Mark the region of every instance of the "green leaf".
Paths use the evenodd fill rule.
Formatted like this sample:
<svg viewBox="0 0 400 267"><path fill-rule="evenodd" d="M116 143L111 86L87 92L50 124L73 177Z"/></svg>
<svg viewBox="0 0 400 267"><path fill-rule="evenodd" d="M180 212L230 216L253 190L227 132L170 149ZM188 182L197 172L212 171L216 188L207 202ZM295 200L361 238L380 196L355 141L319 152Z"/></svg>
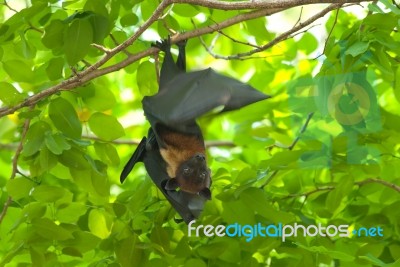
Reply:
<svg viewBox="0 0 400 267"><path fill-rule="evenodd" d="M200 259L194 258L190 258L192 259L187 260L184 265L184 267L192 267L194 266L199 267L207 267L207 264L203 261Z"/></svg>
<svg viewBox="0 0 400 267"><path fill-rule="evenodd" d="M195 6L187 4L183 4L179 5L174 5L173 8L173 12L183 17L193 17L197 15L198 15L199 11L197 10Z"/></svg>
<svg viewBox="0 0 400 267"><path fill-rule="evenodd" d="M86 231L75 231L77 232L73 232L73 234L74 238L62 242L63 245L73 247L78 250L82 253L84 253L88 251L98 247L98 245L101 240L97 237L90 233Z"/></svg>
<svg viewBox="0 0 400 267"><path fill-rule="evenodd" d="M308 32L304 33L300 40L297 43L298 48L301 50L306 51L304 52L308 55L314 51L318 48L318 41L314 35Z"/></svg>
<svg viewBox="0 0 400 267"><path fill-rule="evenodd" d="M396 80L395 78L393 90L394 94L395 98L396 96L397 102L399 102L400 104L400 79L398 78ZM399 77L400 77L400 67L397 67L396 74L395 72L395 77Z"/></svg>
<svg viewBox="0 0 400 267"><path fill-rule="evenodd" d="M354 57L355 57L362 54L366 52L369 46L369 43L367 42L356 42L347 49L345 53L346 55L350 55Z"/></svg>
<svg viewBox="0 0 400 267"><path fill-rule="evenodd" d="M31 66L27 65L25 62L18 60L9 60L4 62L3 61L3 65L4 69L11 78L12 79L17 82L32 82L34 79L34 73L32 70Z"/></svg>
<svg viewBox="0 0 400 267"><path fill-rule="evenodd" d="M23 208L22 213L23 216L28 218L30 220L43 217L46 212L47 207L46 206L47 204L36 202L31 202Z"/></svg>
<svg viewBox="0 0 400 267"><path fill-rule="evenodd" d="M107 141L111 141L121 137L124 136L125 133L123 128L116 118L112 116L97 112L92 115L89 120L89 124L90 128L97 136L103 140Z"/></svg>
<svg viewBox="0 0 400 267"><path fill-rule="evenodd" d="M103 44L104 39L109 33L109 22L107 18L101 15L95 14L89 18L89 20L92 26L93 32L93 42L99 44Z"/></svg>
<svg viewBox="0 0 400 267"><path fill-rule="evenodd" d="M117 257L118 262L121 266L122 267L139 266L143 266L144 265L140 263L144 257L144 250L140 248L138 238L134 235L130 236L130 237L123 240L120 240L115 249L116 259Z"/></svg>
<svg viewBox="0 0 400 267"><path fill-rule="evenodd" d="M66 24L64 23L60 20L54 20L50 22L50 23L45 29L45 33L42 39L43 44L48 48L51 49L56 49L61 48L64 44L64 32L66 29Z"/></svg>
<svg viewBox="0 0 400 267"><path fill-rule="evenodd" d="M352 261L356 258L354 256L341 251L331 250L323 246L311 246L309 247L298 243L295 244L301 248L314 253L320 253L324 255L327 255L335 259L337 259L348 262Z"/></svg>
<svg viewBox="0 0 400 267"><path fill-rule="evenodd" d="M59 225L56 225L54 222L47 218L40 218L32 221L33 230L38 234L44 238L46 239L55 240L65 240L73 238L72 233Z"/></svg>
<svg viewBox="0 0 400 267"><path fill-rule="evenodd" d="M35 187L31 194L37 201L47 203L51 203L63 197L65 193L66 192L64 188L54 186L46 185L41 185Z"/></svg>
<svg viewBox="0 0 400 267"><path fill-rule="evenodd" d="M68 137L77 139L80 138L82 131L82 127L75 110L73 106L66 100L63 98L59 97L49 103L49 116L56 128L62 132Z"/></svg>
<svg viewBox="0 0 400 267"><path fill-rule="evenodd" d="M45 136L45 143L47 147L53 154L58 155L63 154L61 153L65 150L69 150L71 147L71 145L66 141L65 137L61 134L50 134L48 131Z"/></svg>
<svg viewBox="0 0 400 267"><path fill-rule="evenodd" d="M55 215L56 215L57 220L64 223L75 223L80 217L86 213L87 209L86 205L79 203L73 202L61 208L58 208Z"/></svg>
<svg viewBox="0 0 400 267"><path fill-rule="evenodd" d="M79 95L81 96L84 102L88 107L97 111L104 111L112 108L116 105L116 100L114 95L111 90L107 88L107 85L99 84L95 85L91 84L78 90Z"/></svg>
<svg viewBox="0 0 400 267"><path fill-rule="evenodd" d="M342 199L346 197L351 191L354 184L352 183L354 182L351 176L349 175L345 175L339 182L337 186L333 190L329 192L326 201L326 205L329 210L333 212L339 207L342 201Z"/></svg>
<svg viewBox="0 0 400 267"><path fill-rule="evenodd" d="M50 125L45 122L41 121L38 121L30 126L26 136L25 141L23 148L23 155L26 156L31 156L38 152L41 147L44 140L45 134L46 132L51 131Z"/></svg>
<svg viewBox="0 0 400 267"><path fill-rule="evenodd" d="M22 32L19 33L20 38L20 42L19 42L14 46L14 50L15 50L17 54L23 55L25 59L31 59L35 58L36 54L36 48L26 40L25 34Z"/></svg>
<svg viewBox="0 0 400 267"><path fill-rule="evenodd" d="M10 106L11 106L23 100L23 97L12 84L5 82L0 82L0 101L2 101L5 105Z"/></svg>
<svg viewBox="0 0 400 267"><path fill-rule="evenodd" d="M39 160L40 166L43 171L47 171L51 169L56 166L57 162L57 157L52 153L45 147L43 147L40 152L39 156Z"/></svg>
<svg viewBox="0 0 400 267"><path fill-rule="evenodd" d="M91 177L92 179L92 184L96 192L99 196L108 197L110 193L110 186L108 178L106 175L99 174L98 172L93 172Z"/></svg>
<svg viewBox="0 0 400 267"><path fill-rule="evenodd" d="M71 65L75 64L79 61L83 59L90 49L90 45L93 41L93 29L91 24L87 18L79 19L74 20L67 30L64 39L64 50L67 58L67 62Z"/></svg>
<svg viewBox="0 0 400 267"><path fill-rule="evenodd" d="M80 251L73 247L66 247L62 249L62 253L65 255L76 257L82 258L83 256L81 252L80 254Z"/></svg>
<svg viewBox="0 0 400 267"><path fill-rule="evenodd" d="M111 221L109 217L104 213L106 212L96 209L92 209L89 214L88 225L90 231L96 236L102 239L106 238L110 235L111 231Z"/></svg>
<svg viewBox="0 0 400 267"><path fill-rule="evenodd" d="M120 22L123 27L125 27L132 26L137 24L139 20L136 14L132 13L129 13L121 17Z"/></svg>
<svg viewBox="0 0 400 267"><path fill-rule="evenodd" d="M45 256L39 249L33 246L30 246L29 250L31 259L32 266L45 266L46 261Z"/></svg>
<svg viewBox="0 0 400 267"><path fill-rule="evenodd" d="M160 226L157 226L152 229L152 231L150 237L152 244L156 245L156 244L163 248L166 252L169 252L170 250L170 239L168 233L164 228Z"/></svg>
<svg viewBox="0 0 400 267"><path fill-rule="evenodd" d="M140 6L141 10L142 18L143 20L147 20L151 15L153 15L154 10L156 9L158 5L157 1L143 1Z"/></svg>
<svg viewBox="0 0 400 267"><path fill-rule="evenodd" d="M50 59L50 60L47 67L46 66L46 71L47 75L51 81L52 81L63 78L62 73L64 65L64 60L60 57L56 57L58 58L54 58Z"/></svg>
<svg viewBox="0 0 400 267"><path fill-rule="evenodd" d="M215 259L217 258L228 249L229 245L229 243L225 241L215 241L217 242L212 242L201 246L197 248L197 253L201 256L208 259Z"/></svg>
<svg viewBox="0 0 400 267"><path fill-rule="evenodd" d="M142 95L146 96L155 94L157 91L158 85L156 81L157 81L154 64L148 61L143 61L139 66L137 70L137 77L136 75L137 83L138 87Z"/></svg>
<svg viewBox="0 0 400 267"><path fill-rule="evenodd" d="M29 180L25 178L16 178L8 181L7 180L6 188L8 193L14 200L18 200L22 198L30 196L29 195L29 193L32 189L34 185L34 182Z"/></svg>
<svg viewBox="0 0 400 267"><path fill-rule="evenodd" d="M224 202L223 205L222 218L228 223L234 223L236 222L240 224L254 224L255 222L255 211L251 209L242 201L230 201L228 202Z"/></svg>
<svg viewBox="0 0 400 267"><path fill-rule="evenodd" d="M101 160L105 163L109 165L118 166L120 163L120 159L118 153L116 149L112 144L106 143L94 142L94 146L96 153Z"/></svg>
<svg viewBox="0 0 400 267"><path fill-rule="evenodd" d="M59 157L59 161L65 166L73 169L82 170L89 169L90 165L86 158L85 159L85 154L73 147L71 149L63 151L63 152Z"/></svg>

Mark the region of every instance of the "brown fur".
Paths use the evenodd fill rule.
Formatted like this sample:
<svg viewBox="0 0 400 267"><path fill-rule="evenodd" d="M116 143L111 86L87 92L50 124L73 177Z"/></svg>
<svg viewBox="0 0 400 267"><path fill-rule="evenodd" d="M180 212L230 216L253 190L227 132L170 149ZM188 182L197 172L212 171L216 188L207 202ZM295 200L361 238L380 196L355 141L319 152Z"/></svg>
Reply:
<svg viewBox="0 0 400 267"><path fill-rule="evenodd" d="M175 132L169 132L162 135L163 139L167 146L167 148L161 148L160 151L161 155L168 165L167 170L168 175L172 178L176 176L176 171L181 164L185 161L192 157L196 154L200 153L205 154L205 150L204 143L197 136L184 134Z"/></svg>

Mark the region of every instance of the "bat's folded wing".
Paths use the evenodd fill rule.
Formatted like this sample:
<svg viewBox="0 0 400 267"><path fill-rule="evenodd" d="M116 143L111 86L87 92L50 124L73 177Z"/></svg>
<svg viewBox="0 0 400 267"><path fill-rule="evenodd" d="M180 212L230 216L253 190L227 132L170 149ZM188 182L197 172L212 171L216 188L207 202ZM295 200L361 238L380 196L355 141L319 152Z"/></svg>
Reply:
<svg viewBox="0 0 400 267"><path fill-rule="evenodd" d="M164 162L158 150L148 150L143 159L146 169L150 177L173 207L179 214L186 223L198 218L203 209L206 199L198 195L191 194L181 191L169 191L165 190L165 184L169 177L165 170Z"/></svg>
<svg viewBox="0 0 400 267"><path fill-rule="evenodd" d="M167 83L160 85L159 93L155 95L145 97L142 102L144 111L147 116L162 122L168 126L185 124L191 122L202 115L209 112L214 109L221 106L223 107L222 111L235 110L255 102L269 98L269 96L262 93L251 86L229 77L219 74L210 68L205 70L183 73L177 75Z"/></svg>

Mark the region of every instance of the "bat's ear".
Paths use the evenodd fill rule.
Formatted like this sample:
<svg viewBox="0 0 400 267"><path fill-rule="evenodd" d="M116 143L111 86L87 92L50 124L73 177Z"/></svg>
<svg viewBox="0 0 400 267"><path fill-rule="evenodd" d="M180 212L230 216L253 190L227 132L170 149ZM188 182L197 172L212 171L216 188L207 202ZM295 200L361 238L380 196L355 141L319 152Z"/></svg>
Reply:
<svg viewBox="0 0 400 267"><path fill-rule="evenodd" d="M169 179L168 179L164 187L167 190L176 190L179 186L179 185L176 179L175 178L171 178Z"/></svg>
<svg viewBox="0 0 400 267"><path fill-rule="evenodd" d="M199 195L207 199L207 200L211 200L211 192L209 188L206 188L202 190L199 192Z"/></svg>

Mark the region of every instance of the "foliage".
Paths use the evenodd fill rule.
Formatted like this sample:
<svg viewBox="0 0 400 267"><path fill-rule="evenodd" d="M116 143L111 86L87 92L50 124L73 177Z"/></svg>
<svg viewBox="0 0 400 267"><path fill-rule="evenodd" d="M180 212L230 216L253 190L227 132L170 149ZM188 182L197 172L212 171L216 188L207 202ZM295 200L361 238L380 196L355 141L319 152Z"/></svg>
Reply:
<svg viewBox="0 0 400 267"><path fill-rule="evenodd" d="M143 96L155 93L159 58L154 56L139 58L120 70L82 83L79 75L104 56L107 51L128 39L153 14L159 3L155 1L90 0L56 1L32 0L28 7L16 0L0 5L0 66L0 95L1 111L16 106L34 95L43 96L0 119L0 201L3 211L0 216L0 265L15 266L400 266L400 242L399 198L400 118L400 36L399 29L400 9L387 0L359 7L363 15L356 16L346 9L330 12L323 26L328 34L327 42L312 31L283 35L269 29L272 19L264 16L239 22L221 30L188 41L188 68L193 69L211 66L223 73L242 79L273 98L231 113L215 116L211 114L199 119L206 140L231 140L234 147L214 146L208 150L208 159L213 175L212 197L196 224L295 224L349 225L351 230L363 227L382 227L384 237L305 237L301 235L285 239L259 236L247 243L246 237L189 237L187 226L173 221L176 214L148 178L143 166L137 167L122 186L119 182L119 173L135 147L123 140L142 138L149 127L142 114L140 102ZM168 29L189 33L215 24L247 11L225 10L176 3L165 9L162 19L157 20L132 44L105 62L104 68L123 62L150 48L151 43L169 34ZM72 77L77 77L76 87L61 86L50 93L44 92ZM256 54L240 55L252 49L274 41L274 45ZM287 16L299 16L296 10L285 11ZM214 59L218 57L234 56L232 60Z"/></svg>

